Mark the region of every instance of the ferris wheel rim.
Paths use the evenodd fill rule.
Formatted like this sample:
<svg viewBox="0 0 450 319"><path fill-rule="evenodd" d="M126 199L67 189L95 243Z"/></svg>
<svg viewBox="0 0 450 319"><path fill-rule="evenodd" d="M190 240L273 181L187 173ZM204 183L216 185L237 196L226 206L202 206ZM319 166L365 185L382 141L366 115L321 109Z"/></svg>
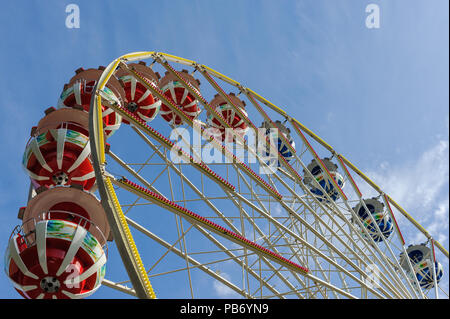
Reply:
<svg viewBox="0 0 450 319"><path fill-rule="evenodd" d="M415 227L429 239L433 238L423 226L419 223L389 195L384 192L381 188L360 170L349 160L343 155L335 151L332 147L303 124L295 118L288 115L286 111L272 103L251 89L244 86L240 83L207 66L188 59L169 54L156 51L137 51L120 56L111 62L104 71L99 81L97 89L102 88L107 82L112 75L115 69L121 61L130 62L146 59L150 59L160 55L169 61L180 63L189 66L200 66L205 69L218 78L244 91L248 91L253 97L257 99L267 106L271 108L284 117L295 122L299 127L315 140L346 164L368 183L377 191L381 194L385 195L390 204L394 205L407 219L413 223ZM434 243L441 252L449 259L449 252L437 241L433 239Z"/></svg>
<svg viewBox="0 0 450 319"><path fill-rule="evenodd" d="M242 91L250 94L252 98L257 99L288 119L299 132L303 135L302 130L326 148L342 162L344 169L346 164L376 190L379 191L388 206L392 204L420 231L428 238L432 240L434 244L448 259L448 251L439 243L431 238L430 234L388 195L384 193L381 189L342 155L335 152L333 148L295 119L289 116L286 112L279 108L250 89L246 88L239 83L224 75L208 67L187 59L164 53L152 51L147 52L143 51L126 54L112 61L104 70L95 88L95 92L92 96L89 119L89 123L90 137L93 141L92 154L97 182L102 200L102 204L106 211L108 205L108 212L114 209L119 210L119 218L120 216L120 206L111 202L118 202L114 191L111 186L111 177L105 175L103 164L105 163L105 143L103 134L98 134L102 131L101 110L101 91L120 64L140 60L152 58L161 57L169 61L197 67L200 66L218 78L233 85ZM134 243L132 242L127 244L130 246L135 259L132 263L135 271L133 280L130 275L131 281L139 282L143 289L139 293L135 286L136 295L143 297L155 297L154 293L149 282L147 274L142 269L142 262L139 262L139 257L134 250ZM345 195L336 184L338 190L344 198ZM127 228L126 222L122 222L122 227ZM326 172L326 167L322 166ZM329 179L334 182L333 178Z"/></svg>

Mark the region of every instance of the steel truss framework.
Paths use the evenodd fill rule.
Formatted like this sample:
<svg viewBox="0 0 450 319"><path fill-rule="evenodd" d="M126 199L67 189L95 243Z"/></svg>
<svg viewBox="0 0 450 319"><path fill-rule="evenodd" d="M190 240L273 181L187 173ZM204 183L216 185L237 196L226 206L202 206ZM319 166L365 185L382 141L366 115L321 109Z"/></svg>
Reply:
<svg viewBox="0 0 450 319"><path fill-rule="evenodd" d="M168 54L156 52L136 52L117 58L106 67L97 85L90 107L90 136L98 190L112 230L113 237L128 276L124 281L103 280L104 285L141 298L156 298L157 289L149 282L162 282L168 278L182 278L179 283L186 298L201 296L199 284L209 277L228 296L251 298L432 298L449 292L438 285L427 291L421 290L415 277L411 277L400 265L399 254L405 251L407 235L401 232L400 227L422 233L431 247L443 258L448 258L448 252L405 210L347 159L301 123L249 88L202 64ZM190 118L155 86L130 66L129 62L151 59L151 65L170 73L198 100L203 109L212 114L225 128L230 126L208 103L209 97L220 93L252 129L256 124L264 120L277 129L276 120L282 120L292 133L297 149L291 148L294 158L288 162L280 155L280 166L271 174L262 174L261 169L267 166L266 160L243 139L238 137L235 144L224 144L214 139L202 140L198 146L182 149L162 131L143 121L119 105L112 103L103 91L108 80L118 69L125 70L182 118L190 135L202 134L205 128L202 122ZM352 209L359 203L365 207L363 189L368 189L382 201L395 224L394 233L386 240L376 244ZM334 202L328 195L319 199L304 182L300 172L306 171L318 188L323 190L305 167L312 159L316 159L329 180L339 192L339 199ZM101 104L106 104L130 123L128 129L124 123L116 135L127 129L129 143L114 143L115 136L106 144L103 133ZM208 88L201 88L201 94L184 80L171 64L181 65L193 74L201 75ZM347 188L339 187L321 160L325 156L331 157L343 174ZM240 99L247 101L248 117L228 99L225 89L233 90ZM237 157L233 145L247 156L254 156L256 163L248 163ZM203 155L220 154L223 163L205 163ZM170 159L174 148L184 161L177 163ZM135 241L139 235L139 253Z"/></svg>

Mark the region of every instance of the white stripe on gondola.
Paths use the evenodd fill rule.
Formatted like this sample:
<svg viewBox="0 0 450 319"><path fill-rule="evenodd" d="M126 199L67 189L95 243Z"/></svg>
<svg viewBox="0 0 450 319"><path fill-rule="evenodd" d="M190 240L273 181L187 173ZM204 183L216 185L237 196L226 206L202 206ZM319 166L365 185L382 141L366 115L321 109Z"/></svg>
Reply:
<svg viewBox="0 0 450 319"><path fill-rule="evenodd" d="M34 138L30 143L31 148L36 158L40 164L43 168L50 172L53 172L52 168L47 164L41 152L36 138Z"/></svg>
<svg viewBox="0 0 450 319"><path fill-rule="evenodd" d="M64 283L66 285L70 284L75 285L83 281L88 278L99 270L106 262L106 255L103 253L98 260L85 271L77 276L66 280Z"/></svg>
<svg viewBox="0 0 450 319"><path fill-rule="evenodd" d="M85 146L83 150L76 160L68 170L67 172L69 173L73 171L75 169L87 158L91 151L90 146L90 141L88 141Z"/></svg>
<svg viewBox="0 0 450 319"><path fill-rule="evenodd" d="M242 125L244 122L241 118L237 123L233 125L235 128L236 128Z"/></svg>
<svg viewBox="0 0 450 319"><path fill-rule="evenodd" d="M131 93L131 100L134 100L135 98L136 89L137 81L135 77L131 77L131 83L130 81L131 90L130 95Z"/></svg>
<svg viewBox="0 0 450 319"><path fill-rule="evenodd" d="M166 110L161 110L160 113L164 115L173 113L174 112L170 109Z"/></svg>
<svg viewBox="0 0 450 319"><path fill-rule="evenodd" d="M198 102L199 101L195 100L190 103L184 106L183 105L183 109L185 109L193 106L197 104Z"/></svg>
<svg viewBox="0 0 450 319"><path fill-rule="evenodd" d="M222 125L220 123L218 124L215 122L211 120L208 120L208 122L209 126L217 128L222 128Z"/></svg>
<svg viewBox="0 0 450 319"><path fill-rule="evenodd" d="M73 92L76 102L78 105L82 105L81 92L81 82L76 82L73 86Z"/></svg>
<svg viewBox="0 0 450 319"><path fill-rule="evenodd" d="M156 114L156 112L153 117L148 117L144 115L140 112L138 111L137 113L141 119L142 119L147 122L149 122L153 120L155 118Z"/></svg>
<svg viewBox="0 0 450 319"><path fill-rule="evenodd" d="M231 125L233 125L233 122L235 118L236 113L233 109L229 110L231 109L225 111L226 113L226 118L225 118L227 122Z"/></svg>
<svg viewBox="0 0 450 319"><path fill-rule="evenodd" d="M60 171L62 168L63 158L65 141L67 133L67 129L65 128L63 129L58 129L57 132L57 166Z"/></svg>
<svg viewBox="0 0 450 319"><path fill-rule="evenodd" d="M189 91L185 89L181 100L180 103L181 104L183 104L189 92Z"/></svg>
<svg viewBox="0 0 450 319"><path fill-rule="evenodd" d="M173 82L170 82L169 85L168 89L169 89L172 99L175 104L178 104L176 96L174 89L174 87Z"/></svg>
<svg viewBox="0 0 450 319"><path fill-rule="evenodd" d="M146 90L145 92L137 102L137 103L141 103L143 101L151 94L150 90Z"/></svg>
<svg viewBox="0 0 450 319"><path fill-rule="evenodd" d="M35 273L30 272L24 263L19 253L19 249L18 249L16 240L18 236L19 235L16 235L10 240L9 245L9 252L11 257L14 261L16 265L23 274L28 277L35 279L39 279L39 277L34 274Z"/></svg>
<svg viewBox="0 0 450 319"><path fill-rule="evenodd" d="M84 181L92 178L95 177L95 172L93 171L89 173L79 177L72 177L71 180L74 181Z"/></svg>
<svg viewBox="0 0 450 319"><path fill-rule="evenodd" d="M114 131L118 129L119 129L120 125L120 122L119 124L109 125L105 127L105 130L109 130Z"/></svg>
<svg viewBox="0 0 450 319"><path fill-rule="evenodd" d="M42 269L45 274L48 274L46 248L47 227L48 221L44 221L36 224L36 241L38 257L39 263Z"/></svg>
<svg viewBox="0 0 450 319"><path fill-rule="evenodd" d="M61 293L65 294L67 296L72 299L80 299L85 298L91 295L99 289L101 285L99 285L94 289L93 289L90 291L84 293L78 294L74 294L69 292L65 290L61 290Z"/></svg>
<svg viewBox="0 0 450 319"><path fill-rule="evenodd" d="M186 114L192 117L194 117L198 115L199 113L195 111L193 112L187 112L185 111Z"/></svg>
<svg viewBox="0 0 450 319"><path fill-rule="evenodd" d="M106 117L107 116L114 112L113 110L114 109L108 108L106 110L102 112L102 117Z"/></svg>
<svg viewBox="0 0 450 319"><path fill-rule="evenodd" d="M159 100L154 103L149 105L141 106L140 105L140 109L144 109L144 110L148 109L152 109L155 108L160 107L162 103L161 100Z"/></svg>
<svg viewBox="0 0 450 319"><path fill-rule="evenodd" d="M41 176L36 174L29 170L30 169L25 168L29 176L33 179L37 181L49 180L51 178L47 176Z"/></svg>
<svg viewBox="0 0 450 319"><path fill-rule="evenodd" d="M10 278L10 280L15 288L23 292L25 292L39 288L35 285L29 285L23 286L19 284Z"/></svg>
<svg viewBox="0 0 450 319"><path fill-rule="evenodd" d="M85 237L87 233L87 230L82 227L78 225L77 227L69 248L67 251L63 261L62 262L57 272L56 271L56 276L60 276L66 269L75 256L82 244Z"/></svg>

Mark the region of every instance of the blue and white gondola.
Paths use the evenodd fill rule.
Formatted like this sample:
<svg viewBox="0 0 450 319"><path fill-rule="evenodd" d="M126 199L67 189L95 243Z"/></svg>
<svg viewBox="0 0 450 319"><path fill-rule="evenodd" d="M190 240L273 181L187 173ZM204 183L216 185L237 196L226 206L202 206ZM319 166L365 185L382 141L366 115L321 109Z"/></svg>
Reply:
<svg viewBox="0 0 450 319"><path fill-rule="evenodd" d="M264 135L268 140L271 145L274 145L278 153L271 149L269 145L267 145L262 153L268 158L267 164L272 167L279 167L281 166L279 158L278 158L280 154L284 159L289 162L295 157L290 147L287 145L286 140L290 145L291 147L295 149L295 143L293 139L290 135L290 129L277 120L275 123L277 127L273 127L267 122L263 122L261 128L265 129ZM281 137L281 133L282 134L284 138Z"/></svg>
<svg viewBox="0 0 450 319"><path fill-rule="evenodd" d="M433 257L431 251L431 249L424 244L420 244L418 245L410 245L406 251L410 261L412 268L410 268L407 260L404 253L400 253L400 263L402 267L406 270L408 274L411 278L413 282L415 282L413 276L415 276L420 286L423 290L428 290L434 287L435 282L434 278L434 271L436 275L436 282L438 285L443 275L443 268L441 264L437 261L433 262ZM433 272L433 270L433 263L435 268Z"/></svg>
<svg viewBox="0 0 450 319"><path fill-rule="evenodd" d="M368 232L375 242L380 242L388 238L392 234L394 227L393 221L389 215L384 209L384 204L376 199L372 198L370 199L364 199L363 201L366 207L360 202L360 203L353 208L354 211ZM378 225L379 231L377 228Z"/></svg>
<svg viewBox="0 0 450 319"><path fill-rule="evenodd" d="M325 198L322 188L332 200L336 201L340 196L338 189L334 185L328 178L326 172L324 172L316 159L313 159L307 167L307 169L312 175L316 181L321 187L320 189L308 173L303 169L304 183L310 187L310 190L315 196L316 194L319 201L323 201ZM344 179L342 175L338 172L338 166L332 162L330 158L325 158L321 160L324 165L338 186L342 189L344 186Z"/></svg>

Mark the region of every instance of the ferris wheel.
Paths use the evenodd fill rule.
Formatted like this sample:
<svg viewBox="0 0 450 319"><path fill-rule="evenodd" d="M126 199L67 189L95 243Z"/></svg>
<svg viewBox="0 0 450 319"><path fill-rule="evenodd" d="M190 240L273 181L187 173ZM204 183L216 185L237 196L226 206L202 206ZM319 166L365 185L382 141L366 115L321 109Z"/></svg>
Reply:
<svg viewBox="0 0 450 319"><path fill-rule="evenodd" d="M80 68L64 87L56 107L47 108L44 116L32 130L23 157L23 166L31 181L28 203L19 210L20 225L16 227L10 237L5 260L5 271L17 291L25 298L83 298L92 295L102 285L139 298L184 298L228 296L247 298L431 298L448 297L448 286L440 284L445 272L439 260L448 259L448 251L395 201L345 157L293 117L251 89L209 67L187 59L160 52L135 52L119 57L105 67L86 69ZM120 272L109 278L108 246L111 255L111 245L116 245ZM426 242L412 242L417 233L423 234ZM210 295L214 289L223 295Z"/></svg>

